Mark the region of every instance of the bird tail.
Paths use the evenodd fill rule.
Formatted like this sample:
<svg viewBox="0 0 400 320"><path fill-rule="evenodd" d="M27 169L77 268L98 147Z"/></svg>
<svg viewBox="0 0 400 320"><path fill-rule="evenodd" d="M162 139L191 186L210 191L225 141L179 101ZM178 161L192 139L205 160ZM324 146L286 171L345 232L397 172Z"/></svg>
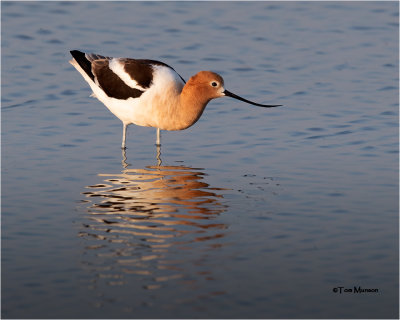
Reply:
<svg viewBox="0 0 400 320"><path fill-rule="evenodd" d="M75 61L83 70L91 79L93 82L95 77L92 72L91 61L87 58L85 53L77 50L72 50L70 52L74 59L70 60L70 62L73 66Z"/></svg>

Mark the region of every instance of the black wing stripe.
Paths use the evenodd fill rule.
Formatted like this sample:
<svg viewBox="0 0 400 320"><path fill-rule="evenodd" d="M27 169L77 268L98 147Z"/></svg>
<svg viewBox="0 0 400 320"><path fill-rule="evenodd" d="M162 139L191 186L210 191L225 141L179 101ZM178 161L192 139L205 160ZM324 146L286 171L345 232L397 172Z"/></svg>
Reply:
<svg viewBox="0 0 400 320"><path fill-rule="evenodd" d="M145 90L141 90L128 86L124 81L109 68L109 61L113 59L112 57L108 57L92 53L86 54L77 50L72 50L70 53L80 66L93 81L97 83L108 96L119 99L138 98L146 89L150 87L153 79L153 66L163 66L171 69L176 72L173 68L166 64L157 60L141 59L119 58L118 60L124 63L124 70L138 85ZM186 81L178 74L184 84Z"/></svg>

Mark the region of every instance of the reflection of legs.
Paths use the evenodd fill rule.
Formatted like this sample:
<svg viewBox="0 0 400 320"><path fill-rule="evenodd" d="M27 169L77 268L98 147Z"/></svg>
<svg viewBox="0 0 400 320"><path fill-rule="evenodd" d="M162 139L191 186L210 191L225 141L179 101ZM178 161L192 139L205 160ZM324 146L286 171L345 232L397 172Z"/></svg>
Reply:
<svg viewBox="0 0 400 320"><path fill-rule="evenodd" d="M124 122L123 124L123 129L122 144L122 149L126 149L126 136L127 126Z"/></svg>
<svg viewBox="0 0 400 320"><path fill-rule="evenodd" d="M160 166L162 162L161 159L161 131L158 127L157 129L157 138L156 142L157 152L157 165Z"/></svg>
<svg viewBox="0 0 400 320"><path fill-rule="evenodd" d="M161 146L161 133L159 128L157 128L157 137L156 144L157 146Z"/></svg>
<svg viewBox="0 0 400 320"><path fill-rule="evenodd" d="M131 164L129 164L127 163L126 150L126 148L122 148L122 160L121 162L123 167L126 168Z"/></svg>
<svg viewBox="0 0 400 320"><path fill-rule="evenodd" d="M157 166L161 166L162 162L161 157L161 145L157 144L156 147L157 145L157 157L156 155L157 161Z"/></svg>

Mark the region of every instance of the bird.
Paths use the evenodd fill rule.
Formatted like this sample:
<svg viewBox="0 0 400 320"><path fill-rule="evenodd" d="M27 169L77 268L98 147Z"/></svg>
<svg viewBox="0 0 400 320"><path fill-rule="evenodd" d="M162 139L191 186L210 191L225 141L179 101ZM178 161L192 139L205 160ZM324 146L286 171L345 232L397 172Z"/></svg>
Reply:
<svg viewBox="0 0 400 320"><path fill-rule="evenodd" d="M78 50L71 50L72 59L69 61L88 83L93 92L91 96L95 97L105 105L123 124L122 143L121 148L126 150L126 134L128 125L132 124L157 128L157 136L156 145L161 146L161 135L160 130L184 130L195 124L201 116L207 104L213 99L226 96L257 106L267 108L278 107L282 105L264 105L243 98L225 89L223 78L217 73L210 71L201 71L190 78L187 82L170 66L163 62L147 59L117 58L82 52Z"/></svg>

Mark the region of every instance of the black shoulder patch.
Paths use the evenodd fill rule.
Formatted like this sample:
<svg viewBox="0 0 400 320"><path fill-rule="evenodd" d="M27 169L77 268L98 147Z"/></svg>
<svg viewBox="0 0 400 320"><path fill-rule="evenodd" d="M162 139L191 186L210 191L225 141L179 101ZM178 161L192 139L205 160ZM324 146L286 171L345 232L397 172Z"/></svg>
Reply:
<svg viewBox="0 0 400 320"><path fill-rule="evenodd" d="M94 75L97 80L99 85L108 96L113 98L120 99L137 98L141 96L144 91L138 89L132 88L125 84L109 67L109 60L106 59L102 60L96 60L92 62L92 71Z"/></svg>
<svg viewBox="0 0 400 320"><path fill-rule="evenodd" d="M146 89L150 87L153 79L153 69L151 65L140 60L132 59L124 58L126 59L117 59L124 64L124 70L130 77L133 80L141 87Z"/></svg>
<svg viewBox="0 0 400 320"><path fill-rule="evenodd" d="M158 66L162 66L167 67L171 69L175 72L176 72L183 82L183 83L187 83L186 82L172 67L167 64L160 61L155 60L143 59L138 59L135 61L138 61L145 64L149 64Z"/></svg>

